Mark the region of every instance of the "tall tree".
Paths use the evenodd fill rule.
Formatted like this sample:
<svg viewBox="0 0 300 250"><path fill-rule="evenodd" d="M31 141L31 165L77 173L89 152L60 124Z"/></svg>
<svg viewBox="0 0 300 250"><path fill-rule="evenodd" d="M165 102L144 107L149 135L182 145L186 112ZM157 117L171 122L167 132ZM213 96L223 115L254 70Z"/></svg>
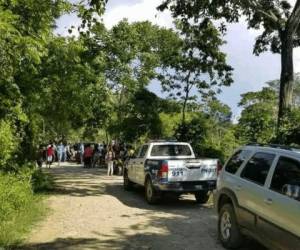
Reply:
<svg viewBox="0 0 300 250"><path fill-rule="evenodd" d="M192 101L198 101L199 93L203 96L212 95L220 91L220 86L228 86L233 82L232 77L232 69L226 62L226 55L219 49L223 44L220 32L216 29L211 21L207 19L199 26L185 23L183 20L177 20L176 24L179 34L173 44L177 46L177 51L173 54L171 59L163 66L163 73L161 76L163 89L166 91L171 92L171 96L182 101L182 126L185 126L187 104Z"/></svg>
<svg viewBox="0 0 300 250"><path fill-rule="evenodd" d="M223 21L231 23L238 22L245 17L248 24L248 28L259 29L263 28L263 33L258 37L254 46L254 52L257 56L264 51L271 50L272 52L281 54L281 62L282 68L281 73L279 101L278 126L280 126L285 114L290 110L292 103L292 97L294 77L293 60L293 49L300 45L300 0L297 0L293 7L288 0L208 0L188 0L184 1L178 0L165 0L159 7L160 11L169 8L175 18L179 18L189 26L202 23L209 19L219 21L214 23L224 34L226 31L226 26Z"/></svg>
<svg viewBox="0 0 300 250"><path fill-rule="evenodd" d="M144 89L154 79L158 77L158 68L163 64L167 57L170 58L174 45L172 37L177 35L172 30L159 27L148 22L137 22L130 24L127 20L123 20L111 29L107 31L104 26L100 24L94 25L90 31L92 35L87 40L91 52L100 55L104 55L104 65L105 79L108 87L114 95L114 104L116 115L112 121L119 126L114 126L114 131L118 131L121 137L122 122L127 118L131 108L130 102L136 93Z"/></svg>

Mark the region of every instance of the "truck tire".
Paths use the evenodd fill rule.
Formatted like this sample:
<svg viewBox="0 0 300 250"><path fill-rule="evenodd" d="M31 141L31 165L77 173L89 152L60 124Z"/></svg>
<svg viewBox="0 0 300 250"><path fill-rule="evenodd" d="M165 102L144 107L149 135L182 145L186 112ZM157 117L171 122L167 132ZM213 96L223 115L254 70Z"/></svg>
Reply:
<svg viewBox="0 0 300 250"><path fill-rule="evenodd" d="M204 204L208 202L206 201L208 201L210 196L208 191L202 191L195 193L195 195L196 203L200 204Z"/></svg>
<svg viewBox="0 0 300 250"><path fill-rule="evenodd" d="M243 237L240 231L239 227L233 207L231 204L225 204L221 209L219 213L218 226L218 232L219 238L222 244L225 248L232 249L236 249L242 247Z"/></svg>
<svg viewBox="0 0 300 250"><path fill-rule="evenodd" d="M125 190L128 191L132 190L134 183L129 180L131 179L129 179L127 170L124 171L123 180L123 185Z"/></svg>
<svg viewBox="0 0 300 250"><path fill-rule="evenodd" d="M146 201L150 204L156 204L158 203L160 199L160 195L159 192L154 189L152 182L150 178L147 178L145 184L145 195Z"/></svg>

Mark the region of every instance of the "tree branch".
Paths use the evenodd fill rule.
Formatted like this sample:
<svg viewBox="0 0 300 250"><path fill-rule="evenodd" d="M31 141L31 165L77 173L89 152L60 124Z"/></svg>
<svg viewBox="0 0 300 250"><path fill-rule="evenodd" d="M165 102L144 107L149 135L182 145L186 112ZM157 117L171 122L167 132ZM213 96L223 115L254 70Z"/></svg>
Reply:
<svg viewBox="0 0 300 250"><path fill-rule="evenodd" d="M279 19L271 10L265 11L260 3L256 0L241 0L247 3L246 4L252 8L256 11L263 15L263 16L267 18L271 21L280 25L280 21Z"/></svg>
<svg viewBox="0 0 300 250"><path fill-rule="evenodd" d="M300 22L300 0L297 0L297 1L294 8L292 13L289 18L286 25L286 30L288 35L293 36L297 32Z"/></svg>

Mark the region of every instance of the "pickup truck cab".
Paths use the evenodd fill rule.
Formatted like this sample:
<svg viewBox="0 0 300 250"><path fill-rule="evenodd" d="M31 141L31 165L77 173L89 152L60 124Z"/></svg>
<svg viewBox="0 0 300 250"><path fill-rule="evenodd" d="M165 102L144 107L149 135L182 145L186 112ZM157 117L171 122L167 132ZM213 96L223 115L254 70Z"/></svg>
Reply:
<svg viewBox="0 0 300 250"><path fill-rule="evenodd" d="M148 203L153 204L158 202L164 192L173 192L179 195L186 193L194 193L197 203L206 203L209 198L209 192L215 189L216 185L218 166L218 159L196 159L195 155L192 148L189 143L175 142L152 142L143 145L138 151L137 155L134 158L130 159L124 170L124 186L125 190L130 190L134 184L137 184L145 187L145 196Z"/></svg>

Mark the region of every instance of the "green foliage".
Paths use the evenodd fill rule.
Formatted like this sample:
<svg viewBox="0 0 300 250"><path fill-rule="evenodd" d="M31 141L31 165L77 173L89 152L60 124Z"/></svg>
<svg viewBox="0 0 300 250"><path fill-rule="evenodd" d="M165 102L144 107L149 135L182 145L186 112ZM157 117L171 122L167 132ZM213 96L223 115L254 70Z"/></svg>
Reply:
<svg viewBox="0 0 300 250"><path fill-rule="evenodd" d="M197 152L197 145L204 141L204 140L208 126L207 120L201 113L198 115L194 115L184 124L179 124L175 132L176 138L180 141L182 141L191 142Z"/></svg>
<svg viewBox="0 0 300 250"><path fill-rule="evenodd" d="M295 145L299 146L300 144L300 108L298 107L299 108L295 108L292 110L285 116L283 120L283 124L280 129L279 133L280 133L282 137L281 140L285 143L289 145Z"/></svg>
<svg viewBox="0 0 300 250"><path fill-rule="evenodd" d="M174 133L178 127L181 122L181 117L180 110L179 112L173 113L163 112L159 114L160 119L161 123L161 127L162 131L161 130L162 136L162 138L172 138L174 137Z"/></svg>
<svg viewBox="0 0 300 250"><path fill-rule="evenodd" d="M255 41L253 53L257 55L269 50L275 53L281 53L281 66L280 92L278 106L278 129L282 125L284 117L290 110L292 106L293 83L294 81L293 77L294 73L293 68L293 49L299 46L300 30L300 0L296 0L293 7L289 1L284 0L280 1L276 0L258 0L254 1L250 0L230 0L226 1L214 0L210 1L196 0L188 0L184 1L178 0L164 0L158 9L162 11L169 8L174 18L178 18L186 30L193 31L193 35L200 38L203 28L208 23L214 28L212 29L218 31L225 36L227 30L226 23L235 23L245 19L247 23L248 28L262 31L261 35Z"/></svg>
<svg viewBox="0 0 300 250"><path fill-rule="evenodd" d="M263 88L263 90L258 92L249 92L242 95L242 99L238 106L243 108L242 114L239 120L239 124L237 133L242 140L248 142L269 143L275 138L276 134L276 118L278 110L277 108L276 93L275 91L269 88Z"/></svg>
<svg viewBox="0 0 300 250"><path fill-rule="evenodd" d="M16 137L16 133L13 128L12 124L8 121L2 120L0 120L0 170L4 168L7 165L9 160L11 160L16 152L18 144L18 138Z"/></svg>
<svg viewBox="0 0 300 250"><path fill-rule="evenodd" d="M31 171L23 171L22 173L16 174L6 174L0 173L0 247L7 247L18 244L22 241L24 234L28 232L32 224L40 218L44 210L39 198L33 195L30 176Z"/></svg>
<svg viewBox="0 0 300 250"><path fill-rule="evenodd" d="M280 36L280 32L284 30L290 24L291 18L298 18L291 15L293 10L292 5L287 1L278 1L272 0L268 1L262 0L255 1L245 0L231 0L227 1L213 0L212 1L192 0L180 1L182 0L165 0L159 7L160 10L170 9L174 17L183 20L185 24L189 26L189 23L194 23L200 26L209 19L212 20L219 20L222 22L215 22L219 30L224 33L226 32L226 27L224 21L231 23L238 22L245 17L249 28L256 29L256 30L262 28L263 33L257 38L254 50L256 55L269 49L273 52L276 53L280 52L281 41ZM298 33L293 37L295 46L299 46L298 39ZM299 8L299 1L297 1L296 8Z"/></svg>
<svg viewBox="0 0 300 250"><path fill-rule="evenodd" d="M293 95L292 100L293 104L293 108L295 108L300 107L300 73L296 73L294 76L294 80ZM279 95L280 89L280 80L271 80L273 81L268 81L266 84L272 89Z"/></svg>
<svg viewBox="0 0 300 250"><path fill-rule="evenodd" d="M278 108L278 99L280 82L279 80L275 80L267 82L267 87L265 87L260 91L254 92L250 92L243 94L239 106L243 108L236 131L236 135L242 142L247 143L251 142L266 143L272 142L290 144L299 144L299 123L300 119L299 114L299 96L298 96L300 85L299 77L296 73L295 78L295 89L293 99L293 109L284 116L281 128L277 131L281 138L278 138L276 134L276 128Z"/></svg>
<svg viewBox="0 0 300 250"><path fill-rule="evenodd" d="M185 114L188 104L199 101L199 93L203 97L212 96L216 93L220 93L220 87L225 86L229 86L233 82L232 77L232 68L226 62L226 55L220 49L223 44L221 34L208 19L204 22L202 22L200 27L197 25L188 24L181 18L176 21L176 26L179 34L173 38L173 50L175 50L171 60L165 62L163 66L163 73L158 77L162 82L163 90L169 92L171 97L176 100L180 100L182 104L182 124L184 128Z"/></svg>
<svg viewBox="0 0 300 250"><path fill-rule="evenodd" d="M130 111L126 116L122 123L121 131L123 131L123 139L129 142L133 142L137 140L141 137L145 136L153 139L160 138L161 134L161 123L159 115L159 98L154 94L145 89L141 89L141 90L135 93L129 102L131 107L130 106Z"/></svg>
<svg viewBox="0 0 300 250"><path fill-rule="evenodd" d="M38 193L48 192L53 191L55 187L54 180L52 176L43 172L41 169L38 169L34 171L31 177L31 181L33 192Z"/></svg>

